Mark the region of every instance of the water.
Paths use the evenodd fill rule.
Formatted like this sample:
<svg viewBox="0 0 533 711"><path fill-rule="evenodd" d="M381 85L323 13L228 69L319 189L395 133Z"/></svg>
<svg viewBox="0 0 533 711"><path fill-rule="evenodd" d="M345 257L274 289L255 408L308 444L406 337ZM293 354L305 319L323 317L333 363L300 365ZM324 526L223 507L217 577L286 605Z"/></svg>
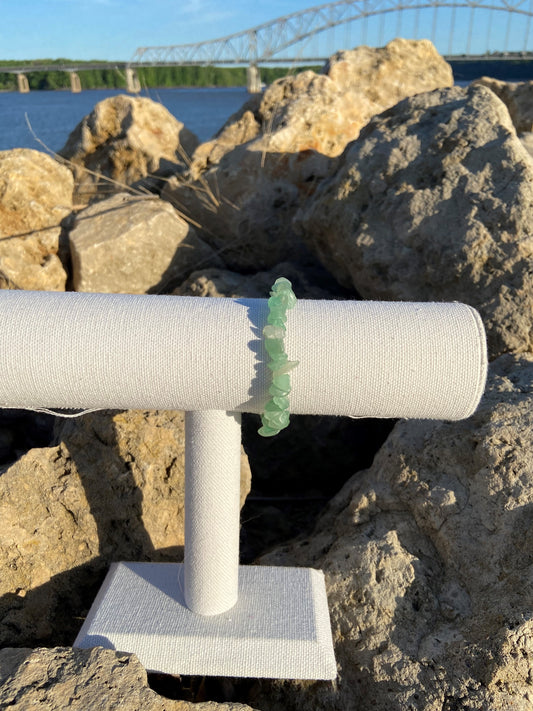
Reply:
<svg viewBox="0 0 533 711"><path fill-rule="evenodd" d="M36 91L25 94L6 92L0 92L0 149L25 148L43 149L32 134L32 130L38 138L52 150L57 151L63 147L70 133L84 116L91 112L96 103L104 99L125 92L118 90L86 90L76 95L66 91ZM249 97L246 88L184 88L151 90L141 94L161 103L203 141L208 140L223 124ZM26 117L31 125L30 131Z"/></svg>
<svg viewBox="0 0 533 711"><path fill-rule="evenodd" d="M31 131L54 152L63 147L70 133L84 116L91 112L96 103L104 99L125 92L118 90L85 90L78 94L73 94L68 91L35 91L25 95L14 92L0 92L0 151L19 147L43 150ZM223 125L225 121L251 97L244 87L231 88L195 88L153 89L141 94L161 103L179 120L198 136L201 142L208 140ZM470 81L460 80L455 83L465 87ZM26 117L31 125L30 129Z"/></svg>

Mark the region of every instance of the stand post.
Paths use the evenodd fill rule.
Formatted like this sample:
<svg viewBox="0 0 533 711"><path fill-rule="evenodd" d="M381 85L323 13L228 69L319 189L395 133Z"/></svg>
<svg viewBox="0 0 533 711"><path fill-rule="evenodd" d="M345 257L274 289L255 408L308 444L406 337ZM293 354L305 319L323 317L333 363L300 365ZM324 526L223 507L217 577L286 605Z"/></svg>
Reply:
<svg viewBox="0 0 533 711"><path fill-rule="evenodd" d="M240 504L240 474L241 420L240 413L217 411L205 411L187 412L185 418L185 543L184 566L184 594L187 607L197 614L209 616L225 612L234 606L238 597Z"/></svg>
<svg viewBox="0 0 533 711"><path fill-rule="evenodd" d="M212 410L185 412L185 560L183 564L161 563L117 563L112 566L74 644L83 648L100 646L134 652L148 670L172 674L305 679L334 679L337 673L332 640L324 577L321 571L303 568L256 566L239 566L240 472L240 413Z"/></svg>

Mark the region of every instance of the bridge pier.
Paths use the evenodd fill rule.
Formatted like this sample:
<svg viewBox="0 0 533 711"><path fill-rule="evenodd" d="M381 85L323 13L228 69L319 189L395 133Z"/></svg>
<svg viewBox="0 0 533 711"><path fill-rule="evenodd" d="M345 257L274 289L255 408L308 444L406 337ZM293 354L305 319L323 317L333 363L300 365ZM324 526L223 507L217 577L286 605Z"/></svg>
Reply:
<svg viewBox="0 0 533 711"><path fill-rule="evenodd" d="M17 73L17 81L18 89L19 93L29 93L30 89L28 80L26 75L22 73Z"/></svg>
<svg viewBox="0 0 533 711"><path fill-rule="evenodd" d="M252 64L247 67L247 89L249 93L260 93L262 89L260 74L258 67L254 64Z"/></svg>
<svg viewBox="0 0 533 711"><path fill-rule="evenodd" d="M134 69L130 67L126 67L125 71L126 79L126 88L128 92L133 93L139 93L141 90L140 82L138 78L137 73Z"/></svg>
<svg viewBox="0 0 533 711"><path fill-rule="evenodd" d="M71 71L70 73L69 71L70 76L70 80L71 90L72 93L80 93L82 89L81 84L81 82L79 76L76 72Z"/></svg>

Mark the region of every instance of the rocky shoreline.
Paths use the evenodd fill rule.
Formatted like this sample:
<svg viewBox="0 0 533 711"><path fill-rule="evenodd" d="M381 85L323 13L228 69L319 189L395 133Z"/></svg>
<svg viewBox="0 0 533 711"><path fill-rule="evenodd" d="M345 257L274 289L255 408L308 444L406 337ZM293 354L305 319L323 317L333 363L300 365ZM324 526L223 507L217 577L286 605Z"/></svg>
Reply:
<svg viewBox="0 0 533 711"><path fill-rule="evenodd" d="M134 656L108 650L73 650L70 646L112 560L180 560L183 544L183 412L101 412L66 421L20 412L0 413L0 708L174 710L254 710L523 711L533 708L533 563L531 538L533 529L533 163L533 83L509 84L485 77L466 88L454 87L451 69L428 41L397 40L378 50L362 47L333 55L320 73L308 71L278 80L243 106L209 142L202 143L158 103L122 95L102 101L74 130L58 157L23 149L0 152L0 287L7 289L190 295L200 297L265 297L277 275L289 277L299 298L462 301L479 309L487 330L491 364L486 393L476 414L465 422L362 421L300 416L267 447L256 435L256 416L244 417L241 476L242 552L244 562L318 567L325 572L339 677L334 683L149 677Z"/></svg>

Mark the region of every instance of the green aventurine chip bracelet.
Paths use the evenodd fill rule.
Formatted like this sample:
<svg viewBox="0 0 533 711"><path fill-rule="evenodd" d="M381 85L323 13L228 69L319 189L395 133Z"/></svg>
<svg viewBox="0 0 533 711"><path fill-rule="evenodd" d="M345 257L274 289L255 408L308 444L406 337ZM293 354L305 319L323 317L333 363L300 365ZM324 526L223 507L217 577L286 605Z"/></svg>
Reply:
<svg viewBox="0 0 533 711"><path fill-rule="evenodd" d="M265 348L270 358L267 366L272 372L272 383L269 388L270 400L266 403L264 412L261 416L262 426L258 431L261 436L268 437L276 435L289 424L289 394L291 389L290 378L290 371L298 365L299 361L289 361L284 348L284 339L286 332L286 311L295 307L297 297L293 294L291 281L283 277L279 277L273 285L268 301L269 311L266 325L263 330L263 334L265 341Z"/></svg>

